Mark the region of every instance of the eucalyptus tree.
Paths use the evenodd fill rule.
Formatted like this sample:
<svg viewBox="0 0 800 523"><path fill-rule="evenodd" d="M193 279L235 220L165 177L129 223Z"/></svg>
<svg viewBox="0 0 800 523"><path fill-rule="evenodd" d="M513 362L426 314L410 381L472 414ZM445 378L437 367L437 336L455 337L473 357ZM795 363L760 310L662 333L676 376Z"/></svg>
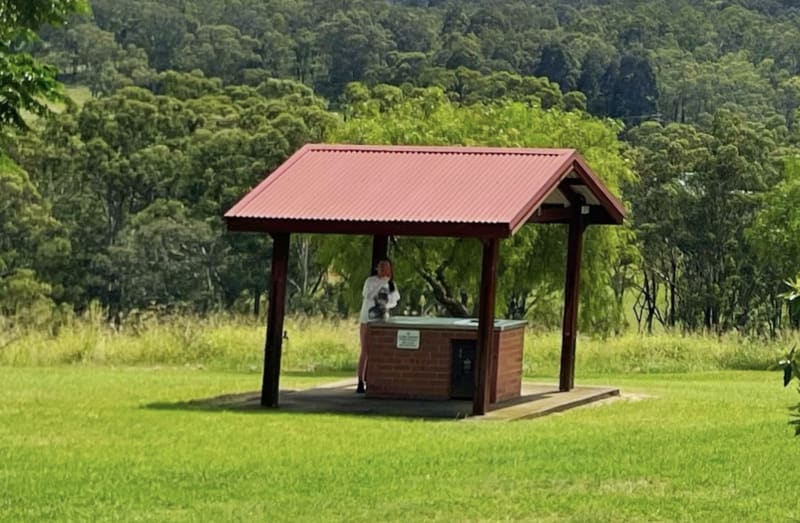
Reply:
<svg viewBox="0 0 800 523"><path fill-rule="evenodd" d="M29 129L22 112L26 111L38 116L47 116L50 112L47 102L62 100L61 86L56 79L56 68L39 61L26 51L35 38L35 30L46 24L58 25L65 23L71 14L85 10L87 6L85 0L1 0L0 5L0 147L0 251L0 313L7 314L31 307L36 302L49 302L51 296L60 294L60 289L54 289L48 276L70 252L70 245L64 236L61 225L52 215L50 202L40 193L29 174L7 156L7 150L16 147L20 134Z"/></svg>
<svg viewBox="0 0 800 523"><path fill-rule="evenodd" d="M693 263L686 265L686 297L684 322L688 325L697 325L699 319L702 326L719 330L735 328L758 328L775 315L769 292L764 287L769 275L757 262L745 239L745 230L752 221L766 190L778 181L775 159L771 156L776 147L774 134L762 125L746 121L741 115L721 110L714 117L709 130L714 137L707 163L701 164L697 175L690 183L695 192L694 205L689 207L686 217L693 230L684 248L691 257Z"/></svg>
<svg viewBox="0 0 800 523"><path fill-rule="evenodd" d="M183 71L202 70L206 76L221 78L226 84L238 84L242 83L244 71L248 69L258 69L262 67L262 58L258 52L260 42L251 36L242 35L236 27L225 25L207 25L198 28L193 34L187 35L180 50L175 59L176 68Z"/></svg>
<svg viewBox="0 0 800 523"><path fill-rule="evenodd" d="M687 211L696 195L693 181L702 165L708 162L713 137L691 126L678 124L661 125L655 122L647 122L628 133L629 142L637 148L635 169L640 181L628 188L635 233L641 251L640 277L636 279L637 294L634 309L635 317L648 332L652 331L655 321L670 327L676 325L678 303L683 298L680 294L684 287L680 285L685 260L682 247L688 240L690 224L687 220Z"/></svg>
<svg viewBox="0 0 800 523"><path fill-rule="evenodd" d="M131 307L140 307L151 301L164 307L180 303L200 310L229 306L245 293L258 304L267 280L255 267L266 267L270 249L266 237L226 236L222 222L222 213L305 142L321 140L327 129L340 121L309 88L290 81L270 80L257 87L227 86L190 75L164 73L157 78L161 91L180 94L182 99L131 86L67 111L48 122L43 132L18 147L16 155L53 206L53 215L62 222L74 254L65 260L66 268L58 274L58 282L69 291L69 298L78 308L97 298L116 316ZM324 268L306 265L305 279L314 280ZM314 285L301 285L309 293ZM174 287L159 284L174 281Z"/></svg>
<svg viewBox="0 0 800 523"><path fill-rule="evenodd" d="M38 302L48 302L51 296L61 294L61 290L48 283L54 280L46 277L60 267L61 263L70 253L70 244L64 236L61 224L53 218L49 202L43 198L25 171L5 157L0 156L0 314L15 314L33 306Z"/></svg>
<svg viewBox="0 0 800 523"><path fill-rule="evenodd" d="M736 113L721 111L716 114L705 132L687 125L673 124L663 127L658 124L645 124L628 134L638 149L637 169L641 177L641 185L632 189L634 227L642 246L642 309L646 327L651 328L654 317L669 325L679 324L687 329L707 329L722 331L731 329L774 330L777 299L774 287L775 273L758 260L745 234L761 206L765 193L778 179L773 153L775 148L774 132L759 124L750 123Z"/></svg>
<svg viewBox="0 0 800 523"><path fill-rule="evenodd" d="M330 19L320 25L316 42L318 47L326 58L326 75L323 82L315 85L317 92L334 99L341 93L347 83L385 75L385 54L395 47L390 37L390 33L378 23L372 13L364 9L354 9L335 12Z"/></svg>
<svg viewBox="0 0 800 523"><path fill-rule="evenodd" d="M538 63L533 72L534 76L547 77L558 84L562 92L572 91L576 88L578 79L580 72L580 64L574 53L565 42L555 40L545 44L541 49Z"/></svg>
<svg viewBox="0 0 800 523"><path fill-rule="evenodd" d="M747 231L747 236L761 263L772 271L774 278L771 283L772 299L777 300L782 292L794 292L792 299L787 301L790 324L793 328L800 327L800 300L796 300L800 279L800 206L800 161L795 157L784 161L782 168L782 180L766 193L763 204L757 212L754 221ZM779 314L774 321L780 322ZM781 306L776 305L779 311Z"/></svg>
<svg viewBox="0 0 800 523"><path fill-rule="evenodd" d="M117 243L109 249L114 285L113 291L117 294L118 304L121 310L144 309L156 304L165 310L190 311L206 311L218 308L222 305L221 289L227 251L225 244L207 221L190 217L186 207L179 201L158 199L131 218L121 233Z"/></svg>
<svg viewBox="0 0 800 523"><path fill-rule="evenodd" d="M101 29L112 32L119 43L124 47L133 45L145 51L150 65L158 71L169 69L174 67L177 54L180 50L189 31L190 22L184 12L185 6L174 0L160 2L149 0L123 1L114 0L91 0L94 20Z"/></svg>

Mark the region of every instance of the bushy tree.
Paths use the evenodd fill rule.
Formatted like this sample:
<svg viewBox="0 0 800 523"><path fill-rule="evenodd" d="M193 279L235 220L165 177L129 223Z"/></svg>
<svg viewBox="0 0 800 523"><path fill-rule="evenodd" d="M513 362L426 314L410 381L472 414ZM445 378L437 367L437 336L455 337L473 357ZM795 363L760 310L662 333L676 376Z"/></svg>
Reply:
<svg viewBox="0 0 800 523"><path fill-rule="evenodd" d="M333 142L438 145L448 144L523 147L573 147L579 149L610 189L618 192L620 183L633 180L616 135L618 128L609 123L594 119L583 113L548 110L518 102L480 103L464 106L449 102L440 89L427 89L389 106L373 99L362 103L361 109L328 138ZM558 314L545 313L560 301L565 267L566 233L561 226L526 226L511 239L502 242L501 251L499 314L542 319L538 312L544 312L546 320L557 321ZM455 315L475 314L479 271L479 242L469 239L426 239L401 237L396 239L393 248L399 281L406 288L425 289L426 304L436 302L443 311ZM623 228L594 227L587 234L583 267L582 310L581 317L584 324L599 330L611 330L620 324L619 310L615 310L612 283L613 272L627 239ZM323 238L322 255L349 281L360 281L368 268L363 265L364 254L368 249L367 239ZM359 289L353 287L351 297L355 304ZM420 305L407 302L412 308Z"/></svg>
<svg viewBox="0 0 800 523"><path fill-rule="evenodd" d="M64 237L61 225L53 217L48 202L42 198L26 172L0 155L0 314L14 314L34 308L40 303L50 304L52 296L61 294L60 290L47 282L57 281L56 274L70 253L70 244Z"/></svg>
<svg viewBox="0 0 800 523"><path fill-rule="evenodd" d="M771 287L776 296L779 290L794 291L794 289L783 289L783 281L795 282L800 275L800 211L797 204L800 199L800 162L794 159L784 161L782 172L783 179L766 193L762 205L756 213L753 222L747 230L747 237L762 265L770 270L775 276ZM800 301L796 300L796 295L792 295L792 299L786 301L789 314L790 325L796 329L800 325Z"/></svg>
<svg viewBox="0 0 800 523"><path fill-rule="evenodd" d="M129 87L53 118L41 136L19 144L14 156L34 175L34 181L53 203L53 213L62 223L74 250L56 279L70 301L80 308L96 298L115 315L133 307L139 308L153 302L162 307L180 304L200 310L229 306L245 292L257 303L265 289L270 248L266 238L225 235L221 217L230 206L304 143L318 140L339 120L325 109L327 104L306 87L290 81L270 80L257 87L225 87L194 76L166 74L157 77L163 91L179 93L184 99L155 94L146 89Z"/></svg>
<svg viewBox="0 0 800 523"><path fill-rule="evenodd" d="M3 0L0 4L0 128L10 125L22 129L28 128L19 111L25 110L37 115L47 114L48 110L45 100L57 100L61 98L60 85L56 80L56 69L40 62L28 53L20 51L35 38L35 31L44 24L63 24L70 14L86 9L86 2L81 0Z"/></svg>
<svg viewBox="0 0 800 523"><path fill-rule="evenodd" d="M154 304L181 310L208 310L216 308L221 304L221 277L227 253L225 244L206 221L190 217L184 205L179 201L157 200L132 218L122 231L119 240L109 251L114 274L112 292L118 296L119 306L124 310L147 308Z"/></svg>
<svg viewBox="0 0 800 523"><path fill-rule="evenodd" d="M734 113L723 111L715 115L707 133L701 132L690 126L673 124L663 127L657 124L644 125L630 134L631 139L639 148L637 167L642 183L631 191L635 226L643 252L642 297L648 329L655 315L670 326L679 321L685 328L771 330L777 326L774 275L767 265L758 262L746 238L746 232L761 205L768 187L776 182L777 171L770 155L775 146L773 133L762 126L749 123ZM665 301L668 305L666 315L660 314L658 309ZM666 289L665 298L659 295L660 289Z"/></svg>
<svg viewBox="0 0 800 523"><path fill-rule="evenodd" d="M26 171L16 165L6 154L4 146L0 151L0 314L12 314L24 309L32 310L40 303L49 304L52 296L61 292L46 282L54 280L53 273L69 253L70 244L64 237L60 224L53 218L49 202L42 197ZM35 38L34 30L45 24L63 24L69 15L86 8L85 1L79 0L1 0L0 5L0 139L10 140L9 130L26 131L28 126L22 115L23 110L42 117L50 112L46 102L61 99L60 85L56 80L56 69L40 62L24 51Z"/></svg>

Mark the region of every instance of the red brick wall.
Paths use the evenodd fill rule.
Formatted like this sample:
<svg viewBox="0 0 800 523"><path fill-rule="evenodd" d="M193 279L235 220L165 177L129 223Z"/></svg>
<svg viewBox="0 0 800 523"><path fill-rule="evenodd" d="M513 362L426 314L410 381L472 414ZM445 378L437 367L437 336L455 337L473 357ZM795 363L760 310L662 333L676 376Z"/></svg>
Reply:
<svg viewBox="0 0 800 523"><path fill-rule="evenodd" d="M475 333L469 331L437 330L420 329L420 349L416 350L396 349L396 328L369 327L367 336L368 358L366 379L367 379L367 396L430 399L449 399L450 393L451 339L475 339Z"/></svg>
<svg viewBox="0 0 800 523"><path fill-rule="evenodd" d="M493 401L502 401L519 397L521 393L523 349L524 341L524 329L507 330L499 332L499 354L498 363L496 367L496 384L494 393L492 397Z"/></svg>
<svg viewBox="0 0 800 523"><path fill-rule="evenodd" d="M422 399L450 399L452 354L451 339L476 339L478 333L473 330L433 329L420 329L420 350L396 349L396 327L370 326L367 333L368 360L367 369L367 395L371 397ZM499 347L499 357L492 362L493 401L501 401L519 396L521 387L522 352L524 328L504 331L495 331L494 344Z"/></svg>

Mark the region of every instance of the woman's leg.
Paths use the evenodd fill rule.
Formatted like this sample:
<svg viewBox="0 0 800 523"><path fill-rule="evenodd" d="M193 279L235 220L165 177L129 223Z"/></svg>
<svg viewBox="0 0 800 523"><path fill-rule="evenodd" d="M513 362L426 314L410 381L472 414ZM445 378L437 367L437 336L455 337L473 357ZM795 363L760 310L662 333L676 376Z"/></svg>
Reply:
<svg viewBox="0 0 800 523"><path fill-rule="evenodd" d="M360 323L360 354L358 364L358 386L360 391L362 389L365 382L365 375L367 363L367 349L366 345L367 329L367 323Z"/></svg>

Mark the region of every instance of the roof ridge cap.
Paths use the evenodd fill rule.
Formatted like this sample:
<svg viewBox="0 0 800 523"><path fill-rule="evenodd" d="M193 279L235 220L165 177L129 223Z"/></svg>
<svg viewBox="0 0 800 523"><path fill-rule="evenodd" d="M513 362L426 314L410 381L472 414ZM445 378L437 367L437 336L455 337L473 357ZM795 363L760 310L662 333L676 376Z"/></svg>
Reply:
<svg viewBox="0 0 800 523"><path fill-rule="evenodd" d="M453 145L401 145L379 144L314 144L309 147L310 152L348 152L371 153L416 154L422 154L485 155L534 156L550 156L554 157L565 156L571 156L578 151L573 148L550 148L475 146Z"/></svg>

